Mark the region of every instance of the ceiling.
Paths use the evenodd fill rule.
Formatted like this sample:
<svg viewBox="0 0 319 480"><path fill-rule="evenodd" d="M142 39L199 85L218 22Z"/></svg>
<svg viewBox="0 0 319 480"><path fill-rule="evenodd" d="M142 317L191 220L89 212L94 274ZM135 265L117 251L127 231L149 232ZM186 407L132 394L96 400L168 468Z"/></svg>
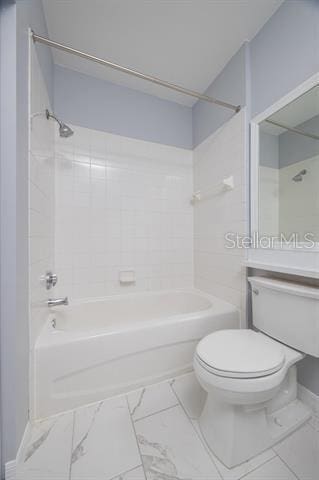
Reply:
<svg viewBox="0 0 319 480"><path fill-rule="evenodd" d="M59 42L94 55L203 93L246 39L250 41L280 5L283 0L54 0L42 0L50 38ZM80 72L183 104L190 106L194 103L195 99L169 90L69 54L53 49L54 62Z"/></svg>

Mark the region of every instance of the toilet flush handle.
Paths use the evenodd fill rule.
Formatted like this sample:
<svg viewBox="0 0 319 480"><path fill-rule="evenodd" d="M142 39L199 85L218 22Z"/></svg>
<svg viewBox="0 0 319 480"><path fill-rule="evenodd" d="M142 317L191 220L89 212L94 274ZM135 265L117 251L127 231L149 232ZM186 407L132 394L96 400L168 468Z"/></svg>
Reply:
<svg viewBox="0 0 319 480"><path fill-rule="evenodd" d="M259 290L255 288L253 288L252 291L255 295L259 295Z"/></svg>

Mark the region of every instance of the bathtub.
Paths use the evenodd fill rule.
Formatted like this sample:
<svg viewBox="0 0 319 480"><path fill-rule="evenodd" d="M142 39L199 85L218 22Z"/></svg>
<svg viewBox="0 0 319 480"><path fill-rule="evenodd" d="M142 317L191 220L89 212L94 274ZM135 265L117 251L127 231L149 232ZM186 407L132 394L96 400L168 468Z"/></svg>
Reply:
<svg viewBox="0 0 319 480"><path fill-rule="evenodd" d="M184 373L191 370L194 350L198 341L207 334L219 329L239 328L239 315L235 307L219 299L194 290L123 295L90 301L83 301L51 309L47 321L36 342L34 356L34 380L35 386L33 412L35 418L44 417L90 403L152 383Z"/></svg>

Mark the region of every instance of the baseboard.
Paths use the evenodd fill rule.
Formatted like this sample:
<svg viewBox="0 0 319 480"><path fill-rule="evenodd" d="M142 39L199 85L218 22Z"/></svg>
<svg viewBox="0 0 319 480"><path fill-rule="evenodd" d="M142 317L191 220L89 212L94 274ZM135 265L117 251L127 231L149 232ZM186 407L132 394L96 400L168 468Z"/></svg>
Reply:
<svg viewBox="0 0 319 480"><path fill-rule="evenodd" d="M7 462L5 465L5 480L16 480L17 476L17 467L19 460L21 457L21 451L24 445L25 445L25 441L27 437L30 433L31 427L30 422L28 422L25 429L20 445L18 451L16 459L12 461Z"/></svg>
<svg viewBox="0 0 319 480"><path fill-rule="evenodd" d="M7 462L5 465L5 480L16 480L16 462L15 460L13 461Z"/></svg>
<svg viewBox="0 0 319 480"><path fill-rule="evenodd" d="M308 406L310 407L313 412L315 416L319 417L319 396L315 394L301 384L298 384L298 388L297 395L300 400Z"/></svg>

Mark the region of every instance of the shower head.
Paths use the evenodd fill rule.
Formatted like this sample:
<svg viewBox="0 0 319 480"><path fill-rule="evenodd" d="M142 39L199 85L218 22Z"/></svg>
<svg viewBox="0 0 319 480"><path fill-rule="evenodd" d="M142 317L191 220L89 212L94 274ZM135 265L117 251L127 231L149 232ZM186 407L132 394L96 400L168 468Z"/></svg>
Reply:
<svg viewBox="0 0 319 480"><path fill-rule="evenodd" d="M308 170L304 169L302 170L291 179L295 182L301 182L303 180L303 176L306 175L307 171Z"/></svg>
<svg viewBox="0 0 319 480"><path fill-rule="evenodd" d="M59 127L59 131L60 137L68 138L74 134L73 130L67 125L62 122L61 123Z"/></svg>
<svg viewBox="0 0 319 480"><path fill-rule="evenodd" d="M59 133L60 137L67 138L73 135L74 133L72 129L67 125L58 119L54 114L50 113L48 109L46 111L46 118L48 119L52 118L57 121L57 122L59 125Z"/></svg>

